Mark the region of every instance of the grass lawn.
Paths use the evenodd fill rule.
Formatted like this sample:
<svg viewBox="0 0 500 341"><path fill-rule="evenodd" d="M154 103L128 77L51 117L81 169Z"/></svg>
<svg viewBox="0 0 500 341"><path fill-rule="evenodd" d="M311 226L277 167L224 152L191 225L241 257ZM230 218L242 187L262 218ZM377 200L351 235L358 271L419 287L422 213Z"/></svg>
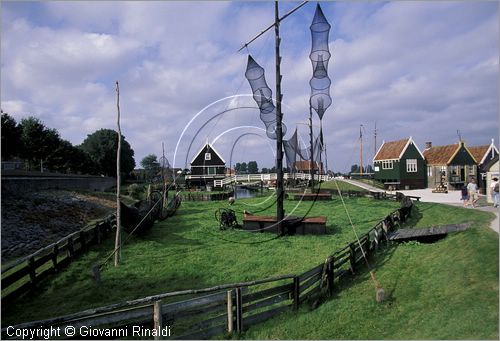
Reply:
<svg viewBox="0 0 500 341"><path fill-rule="evenodd" d="M422 244L415 242L393 245L377 255L374 261L375 274L380 285L385 289L388 299L382 304L376 304L374 287L366 269L343 286L337 294L313 311L303 308L297 312L285 313L262 324L250 328L243 337L251 339L498 339L499 306L498 285L498 235L487 227L492 216L483 212L436 204L418 203L418 211L410 223L417 227L474 221L474 228L463 232L450 235L440 241L430 244Z"/></svg>
<svg viewBox="0 0 500 341"><path fill-rule="evenodd" d="M294 236L275 239L275 234L234 231L220 231L214 215L216 209L228 206L227 202L183 202L175 216L155 225L147 234L134 238L122 249L123 263L118 269L110 265L103 270L101 283L95 283L91 275L91 265L103 260L112 249L112 238L93 248L52 279L47 281L38 291L21 299L11 308L3 311L3 324L18 323L57 316L95 307L175 290L201 288L213 285L259 279L284 274L298 274L324 261L325 257L355 238L340 201L337 197L331 201L316 202L312 208L312 202L285 201L285 212L297 215L326 215L328 234L321 236ZM346 204L360 233L369 229L378 221L400 205L394 201L376 201L366 198L346 198ZM238 221L242 222L242 211L246 210L256 214L275 215L274 196L268 198L240 199L231 208L238 213Z"/></svg>
<svg viewBox="0 0 500 341"><path fill-rule="evenodd" d="M498 339L498 235L487 227L492 217L491 213L437 204L420 203L409 224L417 227L473 221L474 228L448 237L432 244L407 243L384 248L373 261L377 279L389 297L382 305L375 302L375 291L366 269L361 269L353 279L344 283L336 295L311 312L305 304L298 312L287 312L249 329L241 338L257 339ZM175 216L155 225L146 235L135 237L123 249L123 264L117 268L109 266L103 271L101 283L95 283L91 276L91 265L103 259L112 249L112 238L80 258L57 276L47 282L36 292L21 299L12 307L3 311L2 324L6 325L66 314L86 309L164 292L258 279L282 274L298 274L324 261L325 257L355 238L339 199L334 197L334 201L306 202L300 203L293 214L327 215L328 234L324 236L296 236L273 239L273 234L236 231L219 231L213 212L220 207L228 207L226 202L184 202ZM400 205L392 201L377 201L366 198L344 198L358 233L366 232L380 219ZM235 210L241 223L243 209L256 214L274 214L273 196L269 199L259 198L237 200L231 208ZM288 199L285 203L286 212L292 212L298 203Z"/></svg>
<svg viewBox="0 0 500 341"><path fill-rule="evenodd" d="M337 192L337 186L338 184L338 188L342 191L355 191L368 192L368 191L362 188L343 181L334 179L330 181L322 182L320 186L321 189L329 190L333 190L333 193L336 194Z"/></svg>

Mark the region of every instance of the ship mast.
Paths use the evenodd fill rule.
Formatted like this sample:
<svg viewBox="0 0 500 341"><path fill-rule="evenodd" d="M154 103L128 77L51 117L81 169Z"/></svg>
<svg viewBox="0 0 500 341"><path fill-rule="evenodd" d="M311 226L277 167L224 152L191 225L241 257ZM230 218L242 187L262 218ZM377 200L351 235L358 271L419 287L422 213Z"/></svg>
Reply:
<svg viewBox="0 0 500 341"><path fill-rule="evenodd" d="M280 18L279 16L278 1L275 1L275 22L268 27L242 46L238 51L240 51L254 41L263 34L273 27L275 28L275 43L276 77L276 133L277 137L276 142L276 161L277 179L276 183L277 205L277 226L280 234L284 233L283 223L284 215L284 210L283 203L284 199L283 180L283 168L282 164L283 156L283 145L282 122L283 115L281 111L281 103L283 96L281 92L281 81L280 66L281 62L280 49L280 45L281 39L279 35L279 23L308 2L306 0L299 5Z"/></svg>

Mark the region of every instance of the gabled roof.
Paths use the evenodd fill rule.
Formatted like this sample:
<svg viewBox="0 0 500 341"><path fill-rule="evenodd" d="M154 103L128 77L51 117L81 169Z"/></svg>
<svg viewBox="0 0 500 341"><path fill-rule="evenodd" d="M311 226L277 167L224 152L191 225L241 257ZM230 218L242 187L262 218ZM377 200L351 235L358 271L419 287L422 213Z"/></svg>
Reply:
<svg viewBox="0 0 500 341"><path fill-rule="evenodd" d="M395 141L385 142L381 145L374 158L374 161L389 160L397 160L401 158L410 144L414 145L420 155L424 158L423 154L418 147L414 142L411 136L405 139Z"/></svg>
<svg viewBox="0 0 500 341"><path fill-rule="evenodd" d="M478 164L480 164L484 163L489 153L490 153L493 148L498 155L498 149L492 144L488 145L476 146L468 147L468 149Z"/></svg>
<svg viewBox="0 0 500 341"><path fill-rule="evenodd" d="M423 153L424 156L428 165L443 165L448 164L451 160L457 153L461 146L458 142L456 144L441 146L434 146L430 148L425 149Z"/></svg>
<svg viewBox="0 0 500 341"><path fill-rule="evenodd" d="M223 162L225 165L225 161L215 149L208 143L206 143L194 156L190 163L191 165L199 155L206 150L209 150L215 153Z"/></svg>
<svg viewBox="0 0 500 341"><path fill-rule="evenodd" d="M489 170L495 163L499 161L499 154L496 154L493 158L489 160L483 165L484 169Z"/></svg>

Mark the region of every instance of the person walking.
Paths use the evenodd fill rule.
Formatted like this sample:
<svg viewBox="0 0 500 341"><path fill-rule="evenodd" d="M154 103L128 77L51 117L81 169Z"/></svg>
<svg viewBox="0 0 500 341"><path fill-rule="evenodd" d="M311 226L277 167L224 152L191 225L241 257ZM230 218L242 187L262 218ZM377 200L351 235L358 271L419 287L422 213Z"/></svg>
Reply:
<svg viewBox="0 0 500 341"><path fill-rule="evenodd" d="M478 187L474 178L473 177L467 186L467 187L470 203L471 204L473 208L477 207L475 206L478 199Z"/></svg>
<svg viewBox="0 0 500 341"><path fill-rule="evenodd" d="M464 185L461 189L461 199L463 202L463 207L466 208L469 204L469 199L468 190L466 185Z"/></svg>
<svg viewBox="0 0 500 341"><path fill-rule="evenodd" d="M495 176L492 180L490 187L491 195L493 202L495 208L499 206L499 184L497 176L496 178Z"/></svg>

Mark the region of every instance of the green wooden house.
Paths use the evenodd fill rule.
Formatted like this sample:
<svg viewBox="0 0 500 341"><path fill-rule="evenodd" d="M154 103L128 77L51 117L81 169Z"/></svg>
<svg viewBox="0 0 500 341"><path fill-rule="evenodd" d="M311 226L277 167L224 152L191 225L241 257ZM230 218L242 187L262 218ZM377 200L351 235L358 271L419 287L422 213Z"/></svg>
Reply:
<svg viewBox="0 0 500 341"><path fill-rule="evenodd" d="M397 141L385 142L381 145L374 158L374 179L383 183L387 189L390 186L397 189L417 189L426 187L426 173L425 160L423 155L411 137Z"/></svg>

